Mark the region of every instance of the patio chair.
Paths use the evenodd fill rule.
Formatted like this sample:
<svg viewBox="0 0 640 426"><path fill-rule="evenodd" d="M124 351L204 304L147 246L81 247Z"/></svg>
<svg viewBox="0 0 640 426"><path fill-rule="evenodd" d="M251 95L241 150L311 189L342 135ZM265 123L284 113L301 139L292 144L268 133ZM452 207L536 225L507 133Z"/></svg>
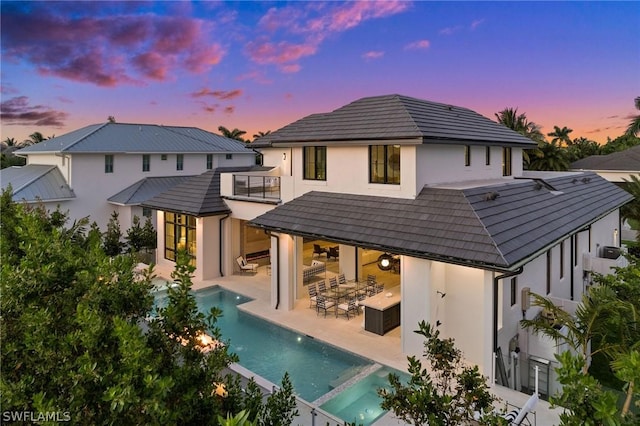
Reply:
<svg viewBox="0 0 640 426"><path fill-rule="evenodd" d="M368 274L367 277L367 284L375 284L377 280L376 275Z"/></svg>
<svg viewBox="0 0 640 426"><path fill-rule="evenodd" d="M347 284L347 282L344 273L342 273L338 275L338 285Z"/></svg>
<svg viewBox="0 0 640 426"><path fill-rule="evenodd" d="M330 277L329 279L330 289L334 294L338 293L339 289L338 284L336 277Z"/></svg>
<svg viewBox="0 0 640 426"><path fill-rule="evenodd" d="M318 294L315 284L313 284L308 286L308 291L310 302L310 308L315 306L317 304L317 300Z"/></svg>
<svg viewBox="0 0 640 426"><path fill-rule="evenodd" d="M326 316L327 310L334 306L336 302L327 299L320 295L317 297L316 304L316 310L317 314L322 310L324 311L324 315L326 319Z"/></svg>
<svg viewBox="0 0 640 426"><path fill-rule="evenodd" d="M239 256L235 259L240 268L240 273L245 273L245 272L254 274L258 272L257 271L259 264L255 263L247 263L243 256Z"/></svg>
<svg viewBox="0 0 640 426"><path fill-rule="evenodd" d="M316 255L319 257L324 254L326 257L327 253L327 250L321 247L317 244L313 244L314 248L313 252L312 257Z"/></svg>
<svg viewBox="0 0 640 426"><path fill-rule="evenodd" d="M323 296L327 294L328 292L326 285L326 280L322 280L318 282L318 293Z"/></svg>
<svg viewBox="0 0 640 426"><path fill-rule="evenodd" d="M358 313L358 309L356 304L356 300L355 298L351 298L347 303L342 303L337 306L336 311L336 317L338 317L338 315L342 313L346 315L347 319L350 319L349 314L352 313L352 314L357 315Z"/></svg>
<svg viewBox="0 0 640 426"><path fill-rule="evenodd" d="M375 285L375 293L378 294L383 292L384 290L384 284L380 283Z"/></svg>
<svg viewBox="0 0 640 426"><path fill-rule="evenodd" d="M327 254L327 258L330 259L333 257L336 261L338 259L339 255L339 251L337 247L330 247L328 250Z"/></svg>

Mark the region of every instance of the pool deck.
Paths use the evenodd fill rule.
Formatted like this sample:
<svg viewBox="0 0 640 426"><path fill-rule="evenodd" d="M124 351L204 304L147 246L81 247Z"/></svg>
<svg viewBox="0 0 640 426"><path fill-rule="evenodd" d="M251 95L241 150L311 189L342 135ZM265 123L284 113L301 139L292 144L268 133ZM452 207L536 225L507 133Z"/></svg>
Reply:
<svg viewBox="0 0 640 426"><path fill-rule="evenodd" d="M363 315L348 320L343 316L336 318L333 314L327 314L326 318L321 314L316 314L315 309L309 308L309 299L305 297L297 301L293 310L287 311L281 309L277 310L271 308L270 297L270 278L265 267L260 267L257 275L232 275L193 283L193 289L197 290L217 285L255 300L241 305L240 308L252 314L282 326L313 337L376 362L405 372L408 366L407 357L401 351L400 327L382 336L363 330ZM534 410L536 414L536 426L551 426L559 424L559 415L561 410L551 408L548 402L540 400ZM501 386L492 386L491 391L502 401L521 408L530 396ZM405 425L405 423L395 418L391 412L375 422L375 426L384 426ZM156 268L155 274L162 277L170 277L170 272Z"/></svg>

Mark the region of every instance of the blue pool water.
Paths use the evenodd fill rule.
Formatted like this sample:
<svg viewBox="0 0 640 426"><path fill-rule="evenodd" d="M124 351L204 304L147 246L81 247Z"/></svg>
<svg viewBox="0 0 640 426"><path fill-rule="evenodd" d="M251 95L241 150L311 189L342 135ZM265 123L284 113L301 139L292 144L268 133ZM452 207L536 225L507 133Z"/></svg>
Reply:
<svg viewBox="0 0 640 426"><path fill-rule="evenodd" d="M404 374L388 368L376 369L372 361L345 351L261 319L237 309L237 305L251 301L247 297L215 286L207 289L194 292L200 311L206 313L215 305L224 312L217 324L221 331L223 340L229 341L230 351L239 355L239 364L260 376L276 384L280 384L284 373L288 372L295 391L304 400L312 402L340 386L346 388L321 405L322 409L347 421L353 421L357 418L357 422L366 426L385 413L380 408L380 400L376 393L378 387L388 386L387 375L391 370L397 374ZM345 385L348 381L368 369L372 369L376 371L350 387ZM156 297L157 306L166 305L166 292L159 292Z"/></svg>

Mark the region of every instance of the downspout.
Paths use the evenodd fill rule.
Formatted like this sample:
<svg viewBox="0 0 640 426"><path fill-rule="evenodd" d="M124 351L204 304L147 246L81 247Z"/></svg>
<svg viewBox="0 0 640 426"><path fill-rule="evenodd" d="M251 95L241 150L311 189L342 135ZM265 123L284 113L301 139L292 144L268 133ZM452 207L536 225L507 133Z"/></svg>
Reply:
<svg viewBox="0 0 640 426"><path fill-rule="evenodd" d="M576 246L575 242L575 238L577 238L577 234L572 237L571 243L570 258L570 272L571 270L570 279L570 300L574 301L574 285L575 265L575 257L576 255L575 250Z"/></svg>
<svg viewBox="0 0 640 426"><path fill-rule="evenodd" d="M523 272L523 266L521 266L514 271L505 273L501 275L495 276L493 280L493 334L492 338L493 342L493 354L494 358L493 362L494 366L492 369L495 370L496 357L498 350L498 304L499 286L498 282L500 280L518 275ZM496 381L495 372L492 379L494 384Z"/></svg>
<svg viewBox="0 0 640 426"><path fill-rule="evenodd" d="M223 221L231 215L227 214L221 218L219 222L219 268L220 276L224 278L223 267Z"/></svg>
<svg viewBox="0 0 640 426"><path fill-rule="evenodd" d="M274 237L277 241L276 260L276 302L275 309L277 310L279 306L280 298L280 254L279 235L274 235L269 231L265 229L264 233L270 237Z"/></svg>

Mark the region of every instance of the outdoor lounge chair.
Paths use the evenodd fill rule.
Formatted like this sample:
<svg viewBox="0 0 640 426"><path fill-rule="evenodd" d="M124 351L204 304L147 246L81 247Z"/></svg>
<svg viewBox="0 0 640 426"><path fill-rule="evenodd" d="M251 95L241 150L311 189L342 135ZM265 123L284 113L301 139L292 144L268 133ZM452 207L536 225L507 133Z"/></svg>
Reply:
<svg viewBox="0 0 640 426"><path fill-rule="evenodd" d="M326 298L322 296L318 296L317 299L316 307L317 315L322 309L324 312L325 319L326 317L327 310L334 306L336 302L326 299Z"/></svg>
<svg viewBox="0 0 640 426"><path fill-rule="evenodd" d="M247 263L243 256L239 256L236 260L240 268L240 272L243 273L247 272L248 273L253 273L253 274L257 273L257 270L259 266L259 264L255 263Z"/></svg>
<svg viewBox="0 0 640 426"><path fill-rule="evenodd" d="M316 255L319 257L324 254L326 257L327 253L327 250L321 247L317 244L314 244L314 249L312 257Z"/></svg>
<svg viewBox="0 0 640 426"><path fill-rule="evenodd" d="M328 250L327 254L327 258L329 259L333 257L336 261L337 260L339 256L339 252L337 247L330 247Z"/></svg>

